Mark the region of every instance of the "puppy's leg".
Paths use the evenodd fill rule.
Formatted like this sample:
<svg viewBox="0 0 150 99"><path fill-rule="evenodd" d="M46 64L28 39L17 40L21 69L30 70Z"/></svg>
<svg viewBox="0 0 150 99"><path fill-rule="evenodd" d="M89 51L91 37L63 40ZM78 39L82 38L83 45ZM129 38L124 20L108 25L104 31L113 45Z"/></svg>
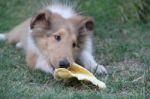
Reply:
<svg viewBox="0 0 150 99"><path fill-rule="evenodd" d="M9 34L4 33L0 33L0 41L6 41L7 39L7 35ZM16 40L16 48L21 49L22 47L22 43L21 42L17 42ZM8 42L11 43L13 42Z"/></svg>
<svg viewBox="0 0 150 99"><path fill-rule="evenodd" d="M0 33L0 41L4 41L8 39L6 39L6 34L4 33Z"/></svg>
<svg viewBox="0 0 150 99"><path fill-rule="evenodd" d="M20 36L19 32L16 31L16 32L2 33L0 33L0 41L7 41L9 43L16 43L20 41Z"/></svg>
<svg viewBox="0 0 150 99"><path fill-rule="evenodd" d="M47 73L49 73L53 74L53 68L48 65L46 61L43 57L38 55L31 51L28 51L28 53L26 53L26 60L29 67L30 68L34 70L35 69L39 69Z"/></svg>
<svg viewBox="0 0 150 99"><path fill-rule="evenodd" d="M94 73L95 72L97 74L107 74L107 71L103 65L98 65L94 59L94 58L91 53L87 51L83 51L80 57L80 60L81 62L85 67L87 69Z"/></svg>
<svg viewBox="0 0 150 99"><path fill-rule="evenodd" d="M9 32L7 33L0 33L0 40L4 40L3 41L7 40L9 44L10 43L16 43L21 41L21 38L23 34L27 33L29 29L28 28L30 25L30 19L29 19L25 21L14 28Z"/></svg>
<svg viewBox="0 0 150 99"><path fill-rule="evenodd" d="M28 68L34 69L37 61L37 55L30 51L31 52L26 53L26 59L27 65L30 67Z"/></svg>
<svg viewBox="0 0 150 99"><path fill-rule="evenodd" d="M19 49L23 48L22 42L19 42L16 44L16 48Z"/></svg>

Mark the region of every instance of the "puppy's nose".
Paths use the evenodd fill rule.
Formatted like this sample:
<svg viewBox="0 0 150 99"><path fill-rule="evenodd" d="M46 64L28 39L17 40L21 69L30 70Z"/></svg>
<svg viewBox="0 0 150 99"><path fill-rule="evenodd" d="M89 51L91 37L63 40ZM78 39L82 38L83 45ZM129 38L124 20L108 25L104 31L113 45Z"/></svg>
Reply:
<svg viewBox="0 0 150 99"><path fill-rule="evenodd" d="M65 58L59 62L60 69L61 68L68 68L70 65L69 61Z"/></svg>

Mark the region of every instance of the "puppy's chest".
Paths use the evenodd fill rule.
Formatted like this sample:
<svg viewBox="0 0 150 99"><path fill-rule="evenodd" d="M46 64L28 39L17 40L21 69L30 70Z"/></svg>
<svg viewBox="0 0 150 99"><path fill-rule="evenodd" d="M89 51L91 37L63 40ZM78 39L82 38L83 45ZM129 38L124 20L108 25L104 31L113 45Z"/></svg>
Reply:
<svg viewBox="0 0 150 99"><path fill-rule="evenodd" d="M38 69L39 69L47 73L53 73L53 68L50 66L48 64L45 59L41 56L38 56L36 63L36 64L35 68Z"/></svg>

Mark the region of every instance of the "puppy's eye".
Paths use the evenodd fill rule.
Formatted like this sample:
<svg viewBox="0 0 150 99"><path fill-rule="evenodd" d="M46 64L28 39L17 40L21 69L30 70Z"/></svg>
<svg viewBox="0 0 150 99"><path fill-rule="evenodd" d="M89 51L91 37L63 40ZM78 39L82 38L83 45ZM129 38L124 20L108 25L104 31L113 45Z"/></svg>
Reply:
<svg viewBox="0 0 150 99"><path fill-rule="evenodd" d="M74 42L73 44L72 44L73 49L74 48L78 45Z"/></svg>
<svg viewBox="0 0 150 99"><path fill-rule="evenodd" d="M60 41L61 40L61 36L57 35L54 36L57 41Z"/></svg>

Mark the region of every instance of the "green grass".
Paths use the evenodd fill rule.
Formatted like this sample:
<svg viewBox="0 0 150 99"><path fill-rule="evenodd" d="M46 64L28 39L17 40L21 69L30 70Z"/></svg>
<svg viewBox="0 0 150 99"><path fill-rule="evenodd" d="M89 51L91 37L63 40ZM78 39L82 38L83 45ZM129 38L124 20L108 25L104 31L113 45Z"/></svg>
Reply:
<svg viewBox="0 0 150 99"><path fill-rule="evenodd" d="M55 81L51 75L38 71L33 71L28 69L26 65L24 55L21 50L17 50L13 45L9 45L4 42L0 42L0 99L29 99L33 98L40 99L142 99L150 97L150 75L149 71L150 61L150 23L144 24L137 24L132 22L124 24L120 23L121 16L118 12L117 5L110 0L99 0L95 1L89 0L84 1L78 0L81 5L81 10L83 10L86 15L91 15L96 21L94 37L95 56L98 63L106 65L108 71L108 75L104 76L96 76L101 80L107 83L107 89L102 91L84 82L75 82L67 83ZM0 32L4 32L9 30L21 22L25 19L31 16L41 7L41 3L37 0L0 0Z"/></svg>

